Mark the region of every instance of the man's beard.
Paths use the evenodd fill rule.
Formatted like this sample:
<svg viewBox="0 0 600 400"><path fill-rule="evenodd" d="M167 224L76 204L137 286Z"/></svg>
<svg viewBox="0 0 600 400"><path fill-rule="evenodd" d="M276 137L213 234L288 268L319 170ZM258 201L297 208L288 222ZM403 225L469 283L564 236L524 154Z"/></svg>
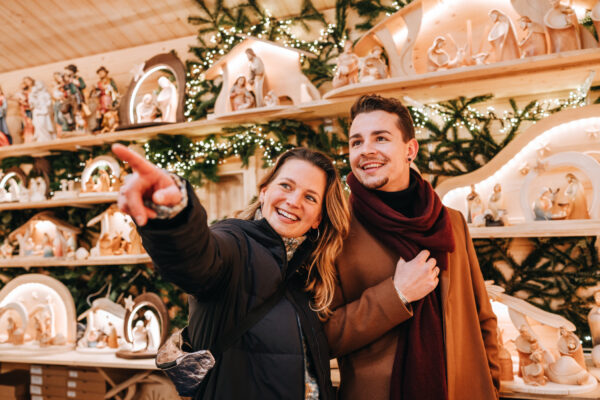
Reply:
<svg viewBox="0 0 600 400"><path fill-rule="evenodd" d="M359 174L355 174L355 176L360 183L366 188L371 190L375 190L379 189L384 186L389 182L389 177L385 176L381 177L366 177L366 179Z"/></svg>

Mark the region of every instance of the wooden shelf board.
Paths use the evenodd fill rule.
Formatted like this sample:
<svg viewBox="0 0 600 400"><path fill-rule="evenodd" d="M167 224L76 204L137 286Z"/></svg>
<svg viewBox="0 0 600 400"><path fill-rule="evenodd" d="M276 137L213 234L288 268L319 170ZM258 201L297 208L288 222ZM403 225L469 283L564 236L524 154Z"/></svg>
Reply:
<svg viewBox="0 0 600 400"><path fill-rule="evenodd" d="M398 77L366 83L347 86L332 90L324 95L324 99L292 106L251 110L228 114L217 118L139 128L94 135L90 134L58 139L49 142L22 144L0 147L0 159L25 155L44 156L57 151L73 151L83 148L123 141L145 142L161 134L200 137L219 132L223 127L241 124L262 123L278 119L291 118L305 121L320 118L348 116L351 105L360 94L375 93L397 97L408 96L419 102L425 103L453 98L458 95L471 96L493 93L497 97L514 97L574 89L582 85L591 72L596 72L597 83L600 77L600 51L596 49L587 49L574 52L545 55L487 65L474 66L402 77Z"/></svg>
<svg viewBox="0 0 600 400"><path fill-rule="evenodd" d="M82 353L72 350L67 352L44 355L37 355L28 353L23 351L19 352L7 352L0 354L0 362L53 365L60 365L84 367L116 368L127 369L137 369L154 370L158 369L153 358L149 359L140 359L136 360L122 359L117 357L113 354L100 354Z"/></svg>
<svg viewBox="0 0 600 400"><path fill-rule="evenodd" d="M143 264L151 262L151 258L146 254L140 255L108 256L90 258L83 260L68 260L51 258L31 257L18 257L16 256L10 259L0 259L0 268L29 267L51 267L74 266L91 266L114 265Z"/></svg>
<svg viewBox="0 0 600 400"><path fill-rule="evenodd" d="M472 66L400 77L360 84L346 86L332 90L324 95L324 99L333 100L341 97L356 96L366 93L375 93L387 95L406 95L421 102L428 102L453 98L459 94L466 97L490 93L498 97L513 97L573 89L581 86L592 71L596 72L597 82L600 71L600 51L596 49L587 49L574 52L544 55L486 65Z"/></svg>
<svg viewBox="0 0 600 400"><path fill-rule="evenodd" d="M22 202L0 203L0 211L29 209L61 207L66 206L83 206L96 204L116 202L119 193L114 193L114 194L98 196L78 197L59 199L51 199L39 202Z"/></svg>
<svg viewBox="0 0 600 400"><path fill-rule="evenodd" d="M536 221L500 227L478 227L470 226L469 230L472 238L499 238L522 237L569 237L596 236L600 235L600 221L594 220L564 220L560 221Z"/></svg>

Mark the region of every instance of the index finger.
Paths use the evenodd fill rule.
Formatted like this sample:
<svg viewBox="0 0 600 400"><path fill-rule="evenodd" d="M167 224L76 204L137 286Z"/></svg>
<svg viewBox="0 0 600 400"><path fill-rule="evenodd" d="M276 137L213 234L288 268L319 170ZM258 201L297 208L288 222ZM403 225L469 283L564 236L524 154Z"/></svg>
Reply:
<svg viewBox="0 0 600 400"><path fill-rule="evenodd" d="M157 167L146 159L122 144L114 143L111 148L112 152L121 160L125 162L129 163L133 170L134 170L141 174L146 174L153 173Z"/></svg>

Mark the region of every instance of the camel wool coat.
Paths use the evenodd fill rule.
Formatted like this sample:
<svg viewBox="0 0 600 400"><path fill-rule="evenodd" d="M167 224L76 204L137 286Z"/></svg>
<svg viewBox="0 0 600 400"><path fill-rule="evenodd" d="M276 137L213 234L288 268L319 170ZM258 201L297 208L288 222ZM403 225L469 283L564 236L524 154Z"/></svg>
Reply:
<svg viewBox="0 0 600 400"><path fill-rule="evenodd" d="M349 236L346 240L342 252L336 262L339 280L332 306L333 314L326 323L325 330L333 357L337 357L341 376L339 398L345 400L389 400L391 375L397 346L398 326L412 317L412 311L403 304L396 291L392 280L399 256L379 242L353 216ZM443 314L448 392L448 400L485 400L498 398L499 378L497 331L497 321L488 298L483 278L465 220L460 212L449 209L455 243L455 251L449 254L448 270L441 272L440 279Z"/></svg>

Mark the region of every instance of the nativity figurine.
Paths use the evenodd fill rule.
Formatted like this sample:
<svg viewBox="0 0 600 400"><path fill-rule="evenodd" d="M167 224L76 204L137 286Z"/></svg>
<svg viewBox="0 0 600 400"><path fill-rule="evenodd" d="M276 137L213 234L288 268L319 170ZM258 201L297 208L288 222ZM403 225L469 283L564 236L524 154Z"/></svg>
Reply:
<svg viewBox="0 0 600 400"><path fill-rule="evenodd" d="M46 142L54 139L54 125L52 121L52 101L50 93L46 89L44 84L41 80L37 80L34 84L29 95L29 102L32 112L32 123L34 127L33 141L38 142Z"/></svg>
<svg viewBox="0 0 600 400"><path fill-rule="evenodd" d="M161 76L158 80L158 84L160 88L160 91L156 99L156 102L161 113L161 122L177 122L177 114L178 96L176 87L166 76Z"/></svg>
<svg viewBox="0 0 600 400"><path fill-rule="evenodd" d="M479 194L475 190L475 186L473 183L471 186L471 192L467 196L467 223L472 224L476 226L483 226L485 223L484 215L485 209L483 202Z"/></svg>
<svg viewBox="0 0 600 400"><path fill-rule="evenodd" d="M500 370L500 381L514 381L514 376L513 365L511 355L504 345L502 331L498 328L498 342L499 350L498 354Z"/></svg>
<svg viewBox="0 0 600 400"><path fill-rule="evenodd" d="M34 79L30 77L25 77L21 83L21 91L15 95L19 105L19 112L22 122L23 129L21 133L24 143L30 143L34 141L34 127L32 119L33 117L32 110L30 104L29 95L35 83Z"/></svg>
<svg viewBox="0 0 600 400"><path fill-rule="evenodd" d="M335 88L357 83L358 82L359 64L359 58L353 52L353 46L351 40L346 40L344 44L344 50L338 57L336 71L331 85Z"/></svg>
<svg viewBox="0 0 600 400"><path fill-rule="evenodd" d="M388 77L388 70L387 65L383 57L383 49L379 46L374 46L366 57L361 60L359 79L360 82L368 82L381 79L384 79Z"/></svg>
<svg viewBox="0 0 600 400"><path fill-rule="evenodd" d="M255 97L256 103L256 107L262 107L264 106L265 78L265 68L264 64L261 59L257 56L252 48L246 48L245 53L249 62L249 75L248 82L253 88L253 92Z"/></svg>
<svg viewBox="0 0 600 400"><path fill-rule="evenodd" d="M566 356L561 356L554 362L549 364L546 370L546 374L551 382L568 385L583 385L588 383L592 378L588 371L578 363L572 357Z"/></svg>
<svg viewBox="0 0 600 400"><path fill-rule="evenodd" d="M484 214L485 216L485 226L505 226L505 218L506 210L504 207L504 202L501 191L501 186L499 183L493 186L493 192L490 197L488 202L488 206Z"/></svg>
<svg viewBox="0 0 600 400"><path fill-rule="evenodd" d="M439 36L434 39L432 46L429 48L427 53L428 57L428 71L430 72L454 68L464 65L465 61L465 48L458 48L454 58L451 58L445 49L446 43L446 38L442 36Z"/></svg>
<svg viewBox="0 0 600 400"><path fill-rule="evenodd" d="M600 290L594 293L594 305L590 311L587 316L592 340L593 346L597 346L600 345Z"/></svg>
<svg viewBox="0 0 600 400"><path fill-rule="evenodd" d="M146 93L142 98L142 100L136 106L136 123L146 123L155 121L158 111L157 107L153 100L152 94Z"/></svg>
<svg viewBox="0 0 600 400"><path fill-rule="evenodd" d="M107 125L109 125L108 118L113 119L110 132L113 132L118 124L118 111L117 114L117 120L114 122L114 115L117 110L119 102L119 94L115 81L109 76L109 72L103 65L95 71L98 76L98 81L91 92L90 97L96 98L98 102L95 115L96 121L94 131L108 132L110 130L105 130Z"/></svg>
<svg viewBox="0 0 600 400"><path fill-rule="evenodd" d="M574 10L568 5L562 5L560 0L551 0L552 7L548 10L543 19L545 28L549 38L550 50L552 53L556 53L581 49L581 35L579 23Z"/></svg>
<svg viewBox="0 0 600 400"><path fill-rule="evenodd" d="M575 174L571 173L567 173L565 177L567 182L567 186L563 192L567 207L567 219L589 219L590 217L588 210L584 188Z"/></svg>
<svg viewBox="0 0 600 400"><path fill-rule="evenodd" d="M491 58L490 62L497 62L518 59L520 58L520 52L514 27L510 18L500 10L496 9L493 9L488 13L493 23L487 39L492 49L490 53Z"/></svg>
<svg viewBox="0 0 600 400"><path fill-rule="evenodd" d="M12 144L12 137L10 134L7 123L7 118L8 100L3 91L0 85L0 146L4 146Z"/></svg>
<svg viewBox="0 0 600 400"><path fill-rule="evenodd" d="M523 380L526 384L534 386L542 386L546 384L548 380L544 373L544 364L543 352L538 348L533 351L529 357L529 363L521 367L520 370Z"/></svg>
<svg viewBox="0 0 600 400"><path fill-rule="evenodd" d="M559 327L559 333L560 337L557 344L557 348L561 356L568 356L573 358L581 367L585 369L585 363L583 351L581 343L578 337L574 333L569 331L564 327Z"/></svg>
<svg viewBox="0 0 600 400"><path fill-rule="evenodd" d="M520 334L515 340L515 344L519 358L518 376L521 377L523 376L523 367L529 365L532 361L531 356L535 350L539 348L539 345L537 340L528 326L522 325L519 329Z"/></svg>
<svg viewBox="0 0 600 400"><path fill-rule="evenodd" d="M279 99L277 95L274 91L275 90L271 90L265 95L264 100L264 106L267 107L274 107L278 105L279 105Z"/></svg>
<svg viewBox="0 0 600 400"><path fill-rule="evenodd" d="M243 76L239 76L232 87L229 95L231 103L231 107L232 111L246 110L255 106L255 99L253 95L246 87L246 78Z"/></svg>
<svg viewBox="0 0 600 400"><path fill-rule="evenodd" d="M597 1L591 11L590 18L591 19L597 34L597 36L600 31L600 1Z"/></svg>
<svg viewBox="0 0 600 400"><path fill-rule="evenodd" d="M519 19L519 25L523 32L524 36L523 40L519 42L519 46L521 54L521 58L529 57L546 54L548 53L546 35L543 27L539 24L535 23L527 16L524 16Z"/></svg>

